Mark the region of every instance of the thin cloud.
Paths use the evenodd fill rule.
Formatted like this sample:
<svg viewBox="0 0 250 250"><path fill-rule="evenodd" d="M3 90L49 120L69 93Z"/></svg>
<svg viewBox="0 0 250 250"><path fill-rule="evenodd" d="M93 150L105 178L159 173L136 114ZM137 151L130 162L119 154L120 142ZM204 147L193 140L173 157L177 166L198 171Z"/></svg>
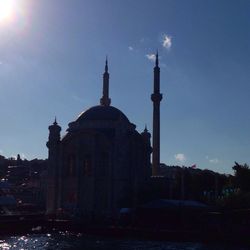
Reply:
<svg viewBox="0 0 250 250"><path fill-rule="evenodd" d="M131 46L128 47L129 51L133 51L135 49Z"/></svg>
<svg viewBox="0 0 250 250"><path fill-rule="evenodd" d="M141 38L140 41L142 43L146 42L145 41L145 38Z"/></svg>
<svg viewBox="0 0 250 250"><path fill-rule="evenodd" d="M216 164L220 161L216 158L212 159L209 159L209 162L213 164Z"/></svg>
<svg viewBox="0 0 250 250"><path fill-rule="evenodd" d="M204 157L207 159L209 163L214 164L215 164L219 163L219 159L217 158L211 158L208 156Z"/></svg>
<svg viewBox="0 0 250 250"><path fill-rule="evenodd" d="M71 96L74 101L82 103L88 102L87 101L85 97L84 99L75 94L72 94Z"/></svg>
<svg viewBox="0 0 250 250"><path fill-rule="evenodd" d="M166 34L163 35L162 45L163 47L169 50L171 48L172 44L172 37Z"/></svg>
<svg viewBox="0 0 250 250"><path fill-rule="evenodd" d="M146 57L151 61L155 61L156 56L154 55L156 54L146 54Z"/></svg>
<svg viewBox="0 0 250 250"><path fill-rule="evenodd" d="M72 99L76 100L74 101L82 102L82 97L81 99L78 95L74 94L72 95Z"/></svg>
<svg viewBox="0 0 250 250"><path fill-rule="evenodd" d="M186 156L182 153L177 153L179 154L175 154L174 156L177 161L181 163L184 163L186 160Z"/></svg>

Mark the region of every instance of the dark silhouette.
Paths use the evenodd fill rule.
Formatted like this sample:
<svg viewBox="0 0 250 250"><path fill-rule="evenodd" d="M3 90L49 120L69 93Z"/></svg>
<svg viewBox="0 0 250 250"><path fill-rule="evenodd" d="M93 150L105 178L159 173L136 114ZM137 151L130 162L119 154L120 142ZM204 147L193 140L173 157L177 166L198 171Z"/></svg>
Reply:
<svg viewBox="0 0 250 250"><path fill-rule="evenodd" d="M153 141L152 166L152 176L157 176L159 175L160 161L160 103L162 99L162 95L160 92L160 71L159 64L158 53L157 51L156 56L154 71L154 91L152 95L151 94L151 99L153 103Z"/></svg>
<svg viewBox="0 0 250 250"><path fill-rule="evenodd" d="M61 128L56 121L49 127L49 138L47 143L48 151L47 201L46 206L46 214L49 216L55 216L58 212L83 219L92 221L103 220L107 218L118 218L120 208L123 203L124 197L129 196L129 204L135 207L138 203L138 194L140 187L147 183L151 173L150 162L150 156L152 149L150 143L150 133L145 129L141 134L136 130L136 126L130 122L123 112L111 105L111 99L109 96L109 80L108 63L106 58L105 65L105 70L103 76L103 90L99 105L92 107L81 113L75 121L69 123L66 135L61 138L60 134Z"/></svg>
<svg viewBox="0 0 250 250"><path fill-rule="evenodd" d="M220 174L210 170L202 170L192 166L168 166L160 163L160 104L162 97L160 90L160 74L159 61L157 52L154 70L154 91L151 97L153 104L153 149L151 145L151 136L147 128L141 133L136 130L136 126L118 109L112 106L109 94L109 81L108 62L106 58L103 79L103 89L99 105L92 107L80 114L76 121L70 122L65 136L61 137L61 128L55 119L54 123L49 127L48 150L48 160L40 160L36 159L29 161L18 154L16 159L0 156L0 174L2 179L0 183L0 222L4 222L1 230L12 232L14 224L20 232L29 231L33 228L46 231L55 230L67 230L114 236L139 236L165 239L169 237L176 240L215 240L222 240L238 236L247 238L250 232L250 167L246 164L242 165L236 162L233 167L234 175ZM152 151L152 166L150 161Z"/></svg>

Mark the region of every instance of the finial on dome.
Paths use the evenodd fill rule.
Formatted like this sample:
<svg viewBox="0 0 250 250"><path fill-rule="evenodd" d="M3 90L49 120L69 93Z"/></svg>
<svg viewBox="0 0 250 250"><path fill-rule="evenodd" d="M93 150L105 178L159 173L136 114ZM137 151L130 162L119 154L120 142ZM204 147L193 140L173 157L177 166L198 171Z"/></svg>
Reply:
<svg viewBox="0 0 250 250"><path fill-rule="evenodd" d="M53 125L57 125L57 120L55 115L55 119Z"/></svg>
<svg viewBox="0 0 250 250"><path fill-rule="evenodd" d="M146 123L145 126L144 132L148 132L147 125Z"/></svg>

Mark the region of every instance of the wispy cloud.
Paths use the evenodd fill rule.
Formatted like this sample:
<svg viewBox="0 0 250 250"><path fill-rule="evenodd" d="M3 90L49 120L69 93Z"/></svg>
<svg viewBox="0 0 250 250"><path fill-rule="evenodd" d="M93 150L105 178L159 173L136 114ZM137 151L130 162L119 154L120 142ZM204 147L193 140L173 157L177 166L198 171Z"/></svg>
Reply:
<svg viewBox="0 0 250 250"><path fill-rule="evenodd" d="M174 156L177 161L181 163L184 163L186 160L186 156L182 153L177 153L179 154L175 154Z"/></svg>
<svg viewBox="0 0 250 250"><path fill-rule="evenodd" d="M204 157L207 159L209 163L214 164L215 164L219 163L219 159L217 158L211 158L208 156Z"/></svg>
<svg viewBox="0 0 250 250"><path fill-rule="evenodd" d="M146 54L146 57L151 61L155 61L156 56L154 55L156 54Z"/></svg>
<svg viewBox="0 0 250 250"><path fill-rule="evenodd" d="M213 164L216 164L220 161L216 158L212 159L209 159L209 162Z"/></svg>
<svg viewBox="0 0 250 250"><path fill-rule="evenodd" d="M135 49L131 46L128 47L129 51L133 51Z"/></svg>
<svg viewBox="0 0 250 250"><path fill-rule="evenodd" d="M164 34L163 37L162 42L162 46L167 49L169 50L171 48L172 44L172 37L166 34Z"/></svg>
<svg viewBox="0 0 250 250"><path fill-rule="evenodd" d="M90 100L86 97L87 98L83 98L79 97L80 96L76 93L73 93L72 92L71 97L74 101L82 104L86 104L89 103Z"/></svg>
<svg viewBox="0 0 250 250"><path fill-rule="evenodd" d="M72 98L77 101L81 101L81 98L78 96L74 94L73 93Z"/></svg>

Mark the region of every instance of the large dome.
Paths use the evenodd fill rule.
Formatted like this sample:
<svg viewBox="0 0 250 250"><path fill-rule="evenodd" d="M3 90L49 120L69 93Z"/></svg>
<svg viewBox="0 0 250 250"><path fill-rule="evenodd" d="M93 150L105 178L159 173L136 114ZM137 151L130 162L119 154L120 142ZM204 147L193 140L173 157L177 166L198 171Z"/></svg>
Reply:
<svg viewBox="0 0 250 250"><path fill-rule="evenodd" d="M92 107L85 111L80 114L76 121L79 122L83 121L98 120L106 120L113 121L124 120L128 122L129 122L128 118L118 109L112 106L105 106L100 105Z"/></svg>

